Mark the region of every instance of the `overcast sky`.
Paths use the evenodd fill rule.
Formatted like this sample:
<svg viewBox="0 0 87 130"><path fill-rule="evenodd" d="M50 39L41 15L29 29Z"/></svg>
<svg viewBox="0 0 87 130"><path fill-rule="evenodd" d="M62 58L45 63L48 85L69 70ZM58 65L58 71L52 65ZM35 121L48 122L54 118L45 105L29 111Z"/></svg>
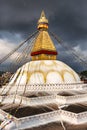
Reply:
<svg viewBox="0 0 87 130"><path fill-rule="evenodd" d="M40 16L41 11L44 10L48 19L49 19L49 30L53 32L57 35L63 39L64 43L74 48L78 53L84 60L85 61L87 61L87 0L0 0L0 57L1 57L12 50L14 48L24 39L26 38L37 29L37 21ZM59 53L59 60L61 60L71 66L71 67L77 71L85 70L87 68L80 65L77 60L74 59L70 53L66 53L67 51L64 52L64 48L63 50L59 45L58 49Z"/></svg>

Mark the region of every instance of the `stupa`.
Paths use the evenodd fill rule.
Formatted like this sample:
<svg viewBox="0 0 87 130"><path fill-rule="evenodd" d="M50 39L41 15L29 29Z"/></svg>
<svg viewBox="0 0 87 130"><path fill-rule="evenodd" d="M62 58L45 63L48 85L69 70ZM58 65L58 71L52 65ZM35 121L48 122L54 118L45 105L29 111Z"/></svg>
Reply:
<svg viewBox="0 0 87 130"><path fill-rule="evenodd" d="M65 122L74 126L77 125L82 125L86 123L87 123L87 110L86 106L87 100L87 94L86 92L87 88L87 84L84 84L81 80L80 82L80 78L76 72L70 67L61 61L57 60L58 51L57 51L51 38L48 32L48 29L49 25L48 20L45 15L44 11L42 11L41 16L38 22L37 28L39 32L34 42L34 45L31 52L32 61L29 62L20 67L12 77L7 85L2 87L0 90L0 98L1 104L0 109L0 113L1 129L6 130L23 130L28 129L34 127L39 127L40 125L44 125L49 123L58 122Z"/></svg>
<svg viewBox="0 0 87 130"><path fill-rule="evenodd" d="M42 12L41 15L40 19L38 21L38 27L39 33L36 39L33 47L31 53L32 61L27 63L20 68L18 70L9 84L21 85L38 84L46 84L55 83L53 84L60 83L75 83L80 81L80 79L79 77L74 70L72 70L69 66L64 63L60 61L56 60L58 52L57 51L51 38L48 33L48 21L45 16L44 12Z"/></svg>

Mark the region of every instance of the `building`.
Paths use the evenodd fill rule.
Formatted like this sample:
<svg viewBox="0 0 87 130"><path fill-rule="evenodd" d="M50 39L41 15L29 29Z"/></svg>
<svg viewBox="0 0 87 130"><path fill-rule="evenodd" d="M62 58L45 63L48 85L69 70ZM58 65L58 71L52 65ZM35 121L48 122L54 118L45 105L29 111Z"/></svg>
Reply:
<svg viewBox="0 0 87 130"><path fill-rule="evenodd" d="M32 61L29 62L20 67L12 77L9 83L1 88L0 91L0 103L1 101L0 110L0 115L1 127L5 130L9 130L7 129L14 130L21 130L28 129L34 127L38 127L42 125L49 124L47 123L60 122L61 122L62 126L64 121L65 122L69 124L74 126L83 125L87 122L87 95L86 91L87 89L87 85L80 81L80 79L78 75L74 70L64 63L58 60L56 60L58 53L50 36L48 32L48 26L49 28L48 20L45 15L43 11L42 11L40 19L38 20L38 24L37 28L39 33L38 34L36 38L35 37L34 45L31 52Z"/></svg>

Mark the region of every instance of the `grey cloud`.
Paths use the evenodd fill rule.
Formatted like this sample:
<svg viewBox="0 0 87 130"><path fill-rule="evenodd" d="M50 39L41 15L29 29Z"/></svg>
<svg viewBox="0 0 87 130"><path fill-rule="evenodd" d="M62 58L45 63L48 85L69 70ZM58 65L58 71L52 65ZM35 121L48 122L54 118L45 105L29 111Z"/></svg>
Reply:
<svg viewBox="0 0 87 130"><path fill-rule="evenodd" d="M87 0L0 0L0 38L6 38L16 40L16 39L9 35L6 34L11 33L14 35L15 33L19 34L22 38L23 39L36 30L37 22L38 19L42 10L44 9L49 20L49 24L50 30L54 32L62 38L67 44L68 45L74 47L79 45L82 51L86 50L87 48ZM70 63L73 67L80 70L81 68L78 63L77 63L72 60L72 63ZM71 56L67 55L63 57L62 53L61 56L59 58L63 60L65 59L65 60L68 64L69 62L67 59L71 58Z"/></svg>

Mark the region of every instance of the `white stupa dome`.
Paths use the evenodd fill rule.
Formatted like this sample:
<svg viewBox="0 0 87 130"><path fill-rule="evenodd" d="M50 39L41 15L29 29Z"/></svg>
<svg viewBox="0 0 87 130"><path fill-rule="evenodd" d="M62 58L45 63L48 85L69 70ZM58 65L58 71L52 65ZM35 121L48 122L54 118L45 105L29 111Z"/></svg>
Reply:
<svg viewBox="0 0 87 130"><path fill-rule="evenodd" d="M77 73L67 65L64 63L60 61L56 60L41 60L39 61L32 61L27 63L17 70L17 71L14 75L9 84L21 85L30 84L46 84L53 83L51 84L60 83L73 83L80 82L80 79Z"/></svg>

